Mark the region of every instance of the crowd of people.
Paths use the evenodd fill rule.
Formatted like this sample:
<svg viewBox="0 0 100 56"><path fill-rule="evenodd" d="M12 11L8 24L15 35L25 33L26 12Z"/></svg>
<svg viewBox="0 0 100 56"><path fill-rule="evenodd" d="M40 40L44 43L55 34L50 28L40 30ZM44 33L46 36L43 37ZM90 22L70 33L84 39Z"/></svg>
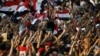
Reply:
<svg viewBox="0 0 100 56"><path fill-rule="evenodd" d="M0 0L0 56L100 56L100 6L99 1L89 0L36 0L19 0L19 2L18 6L15 6L13 8L5 7L8 9L4 9L5 5L5 1ZM35 3L33 4L28 1L34 1ZM16 9L14 8L16 7ZM36 4L37 3L39 4Z"/></svg>

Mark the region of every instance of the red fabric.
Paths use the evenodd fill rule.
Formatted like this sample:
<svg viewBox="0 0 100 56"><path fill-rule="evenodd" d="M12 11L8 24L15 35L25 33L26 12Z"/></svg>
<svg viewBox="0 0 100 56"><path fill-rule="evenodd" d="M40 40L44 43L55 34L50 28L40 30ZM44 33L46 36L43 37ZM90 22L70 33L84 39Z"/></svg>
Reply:
<svg viewBox="0 0 100 56"><path fill-rule="evenodd" d="M58 25L55 25L55 30L58 31Z"/></svg>
<svg viewBox="0 0 100 56"><path fill-rule="evenodd" d="M36 4L37 0L32 0L33 2L33 9L36 10Z"/></svg>
<svg viewBox="0 0 100 56"><path fill-rule="evenodd" d="M28 27L32 24L31 23L30 21L26 21L25 24L26 27Z"/></svg>
<svg viewBox="0 0 100 56"><path fill-rule="evenodd" d="M25 1L23 5L23 6L28 7L29 2L27 1Z"/></svg>
<svg viewBox="0 0 100 56"><path fill-rule="evenodd" d="M42 47L41 47L37 50L41 53L42 53L46 50Z"/></svg>
<svg viewBox="0 0 100 56"><path fill-rule="evenodd" d="M67 9L61 10L56 11L56 15L54 15L60 19L61 18L65 18L70 17L69 12L70 14L70 10Z"/></svg>
<svg viewBox="0 0 100 56"><path fill-rule="evenodd" d="M24 20L24 18L26 15L27 14L21 16Z"/></svg>
<svg viewBox="0 0 100 56"><path fill-rule="evenodd" d="M42 16L42 14L38 13L40 14L37 14L36 18L38 18Z"/></svg>
<svg viewBox="0 0 100 56"><path fill-rule="evenodd" d="M20 2L20 0L14 0L12 1L5 1L5 6L7 6L18 5Z"/></svg>
<svg viewBox="0 0 100 56"><path fill-rule="evenodd" d="M39 14L41 13L37 14L36 18L39 19L40 17L45 18L46 16L46 14L45 13L41 14Z"/></svg>
<svg viewBox="0 0 100 56"><path fill-rule="evenodd" d="M27 51L28 49L26 47L20 46L17 48L21 51Z"/></svg>
<svg viewBox="0 0 100 56"><path fill-rule="evenodd" d="M43 13L43 18L44 18L48 15L46 13Z"/></svg>
<svg viewBox="0 0 100 56"><path fill-rule="evenodd" d="M100 20L97 18L95 18L94 21L95 24L100 23Z"/></svg>
<svg viewBox="0 0 100 56"><path fill-rule="evenodd" d="M66 9L61 11L56 11L56 13L62 14L69 13L69 10Z"/></svg>
<svg viewBox="0 0 100 56"><path fill-rule="evenodd" d="M46 45L50 47L52 46L52 42L46 42Z"/></svg>

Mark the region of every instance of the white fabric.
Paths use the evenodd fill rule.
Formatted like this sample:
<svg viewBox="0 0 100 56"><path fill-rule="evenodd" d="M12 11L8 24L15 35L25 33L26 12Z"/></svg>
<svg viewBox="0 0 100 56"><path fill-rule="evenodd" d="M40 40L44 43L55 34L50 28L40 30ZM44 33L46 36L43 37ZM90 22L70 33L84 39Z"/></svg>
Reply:
<svg viewBox="0 0 100 56"><path fill-rule="evenodd" d="M86 28L83 28L80 30L85 31L86 31Z"/></svg>
<svg viewBox="0 0 100 56"><path fill-rule="evenodd" d="M40 10L37 10L37 14L41 13L40 12Z"/></svg>
<svg viewBox="0 0 100 56"><path fill-rule="evenodd" d="M93 0L90 0L90 1L95 7L95 4Z"/></svg>
<svg viewBox="0 0 100 56"><path fill-rule="evenodd" d="M5 17L6 15L7 14L2 14L1 18Z"/></svg>
<svg viewBox="0 0 100 56"><path fill-rule="evenodd" d="M36 24L34 23L38 20L36 19L34 19L31 24Z"/></svg>
<svg viewBox="0 0 100 56"><path fill-rule="evenodd" d="M96 24L95 28L96 27L97 29L100 25L100 24Z"/></svg>
<svg viewBox="0 0 100 56"><path fill-rule="evenodd" d="M69 13L64 13L66 14L58 14L57 13L58 17L63 18L70 17Z"/></svg>
<svg viewBox="0 0 100 56"><path fill-rule="evenodd" d="M55 30L54 29L53 34L57 34L57 31Z"/></svg>
<svg viewBox="0 0 100 56"><path fill-rule="evenodd" d="M42 0L37 0L36 5L36 10L40 10L39 11L41 10L41 6Z"/></svg>
<svg viewBox="0 0 100 56"><path fill-rule="evenodd" d="M85 1L81 1L80 4L80 6L83 6L87 3Z"/></svg>
<svg viewBox="0 0 100 56"><path fill-rule="evenodd" d="M26 56L26 51L20 51L20 52L19 56Z"/></svg>
<svg viewBox="0 0 100 56"><path fill-rule="evenodd" d="M66 47L70 47L72 45L68 44L67 43Z"/></svg>
<svg viewBox="0 0 100 56"><path fill-rule="evenodd" d="M22 18L23 17L17 17L18 20Z"/></svg>
<svg viewBox="0 0 100 56"><path fill-rule="evenodd" d="M12 6L7 7L9 6L7 6L0 8L0 11L15 11L16 10L18 5L14 5Z"/></svg>
<svg viewBox="0 0 100 56"><path fill-rule="evenodd" d="M24 6L20 6L22 7L19 7L17 11L20 12L22 12L28 9Z"/></svg>
<svg viewBox="0 0 100 56"><path fill-rule="evenodd" d="M19 34L20 36L25 29L23 25L20 25L19 28Z"/></svg>

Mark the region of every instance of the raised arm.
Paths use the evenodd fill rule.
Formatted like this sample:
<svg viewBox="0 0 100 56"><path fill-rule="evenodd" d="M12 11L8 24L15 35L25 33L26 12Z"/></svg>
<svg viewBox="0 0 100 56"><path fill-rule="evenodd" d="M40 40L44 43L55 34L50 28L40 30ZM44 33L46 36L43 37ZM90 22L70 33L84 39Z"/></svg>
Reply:
<svg viewBox="0 0 100 56"><path fill-rule="evenodd" d="M42 44L48 39L51 33L50 30L46 36L45 34L45 36L41 43Z"/></svg>
<svg viewBox="0 0 100 56"><path fill-rule="evenodd" d="M8 55L8 56L12 56L14 44L14 42L15 41L11 40L11 46L10 51Z"/></svg>
<svg viewBox="0 0 100 56"><path fill-rule="evenodd" d="M26 39L26 38L25 36L21 44L22 47L25 43Z"/></svg>
<svg viewBox="0 0 100 56"><path fill-rule="evenodd" d="M95 46L98 42L99 40L100 42L100 39L97 39L95 43L91 46L87 54L88 56L91 51Z"/></svg>
<svg viewBox="0 0 100 56"><path fill-rule="evenodd" d="M71 55L73 50L74 44L75 46L76 41L74 41L71 46L70 50L68 54Z"/></svg>
<svg viewBox="0 0 100 56"><path fill-rule="evenodd" d="M42 32L41 30L38 38L37 49L38 47L39 49L41 40Z"/></svg>
<svg viewBox="0 0 100 56"><path fill-rule="evenodd" d="M54 43L58 41L64 34L66 31L66 29L63 29L63 31L58 37Z"/></svg>

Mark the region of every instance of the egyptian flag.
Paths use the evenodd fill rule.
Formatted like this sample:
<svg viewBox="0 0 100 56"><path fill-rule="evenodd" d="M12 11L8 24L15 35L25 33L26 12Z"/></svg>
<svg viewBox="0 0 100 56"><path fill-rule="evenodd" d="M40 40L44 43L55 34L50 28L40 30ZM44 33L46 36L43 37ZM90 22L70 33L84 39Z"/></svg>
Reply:
<svg viewBox="0 0 100 56"><path fill-rule="evenodd" d="M62 20L68 20L66 19L70 18L70 14L69 13L70 11L66 9L65 9L61 11L56 11L56 17L61 19Z"/></svg>
<svg viewBox="0 0 100 56"><path fill-rule="evenodd" d="M4 1L4 6L0 8L0 13L3 13L8 15L12 15L13 14L13 10L14 12L17 8L20 2L19 0L4 0L3 3Z"/></svg>
<svg viewBox="0 0 100 56"><path fill-rule="evenodd" d="M37 10L41 10L41 5L43 0L24 0L27 1L33 8L33 9L37 11Z"/></svg>
<svg viewBox="0 0 100 56"><path fill-rule="evenodd" d="M18 5L14 5L10 6L5 6L1 8L0 7L0 11L15 11L17 9Z"/></svg>

